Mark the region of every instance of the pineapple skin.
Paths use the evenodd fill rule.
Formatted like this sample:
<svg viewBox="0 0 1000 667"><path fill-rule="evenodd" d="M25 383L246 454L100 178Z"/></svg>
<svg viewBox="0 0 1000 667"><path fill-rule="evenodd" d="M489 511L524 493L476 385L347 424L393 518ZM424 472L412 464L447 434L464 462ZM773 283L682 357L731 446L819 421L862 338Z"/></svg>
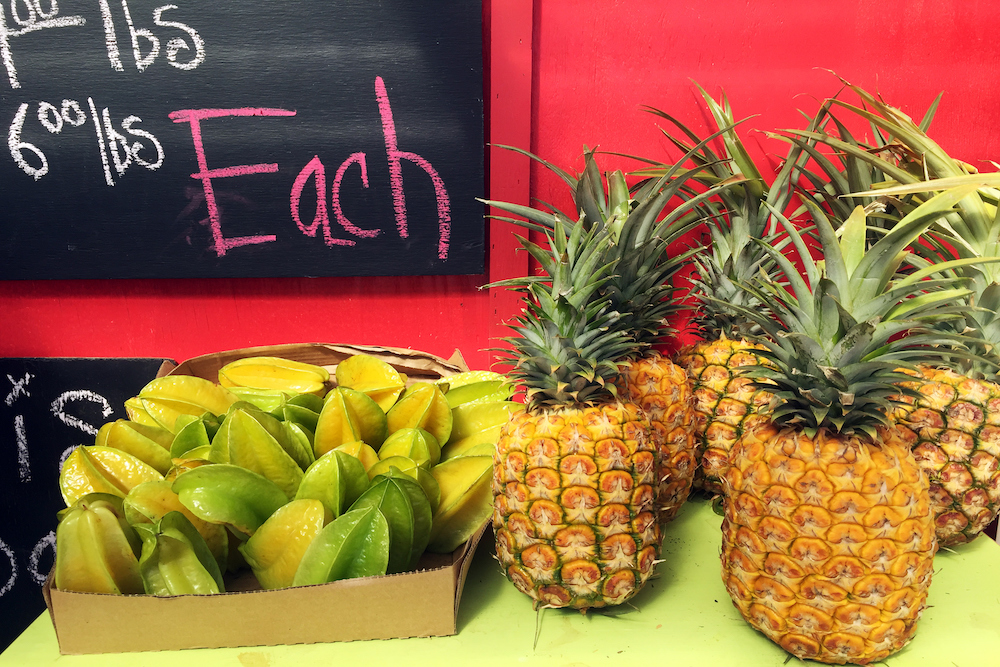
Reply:
<svg viewBox="0 0 1000 667"><path fill-rule="evenodd" d="M494 504L493 523L497 558L509 580L539 606L566 607L584 610L623 603L639 591L653 571L662 545L654 493L658 454L650 439L650 423L637 404L614 403L588 407L541 408L518 413L504 426L494 454L493 482Z"/></svg>
<svg viewBox="0 0 1000 667"><path fill-rule="evenodd" d="M753 352L764 347L742 339L732 340L724 335L716 340L701 341L684 347L676 354L675 361L688 373L694 402L694 420L693 425L698 464L693 484L694 488L718 494L723 492L723 483L731 450L745 429L752 423L763 419L755 413L770 402L771 394L764 390L754 388L750 379L739 375L739 368L752 365L761 365L769 363Z"/></svg>
<svg viewBox="0 0 1000 667"><path fill-rule="evenodd" d="M898 408L894 416L902 436L912 449L918 463L930 480L931 502L939 544L948 546L965 543L979 535L1000 513L1000 385L989 381L972 379L952 371L921 366L922 377L909 384L921 393L919 400L906 396L907 405Z"/></svg>
<svg viewBox="0 0 1000 667"><path fill-rule="evenodd" d="M727 492L724 501L722 579L735 605L749 624L795 656L833 664L878 662L898 650L911 639L925 604L937 547L927 482L907 445L893 429L882 429L882 443L870 444L856 437L839 435L821 428L815 438L768 423L749 430L734 447L725 481Z"/></svg>
<svg viewBox="0 0 1000 667"><path fill-rule="evenodd" d="M658 352L652 352L638 359L627 362L622 368L622 382L619 390L624 398L639 405L646 412L652 426L653 441L659 452L660 463L658 478L657 501L660 513L660 523L664 524L673 519L690 494L696 473L698 458L695 431L695 406L688 375L683 368Z"/></svg>

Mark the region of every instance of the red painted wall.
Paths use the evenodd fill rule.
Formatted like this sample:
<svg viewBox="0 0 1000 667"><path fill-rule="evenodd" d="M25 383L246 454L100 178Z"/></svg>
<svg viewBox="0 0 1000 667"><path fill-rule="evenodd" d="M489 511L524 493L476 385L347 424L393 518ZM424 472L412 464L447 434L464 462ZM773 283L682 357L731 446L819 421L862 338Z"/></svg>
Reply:
<svg viewBox="0 0 1000 667"><path fill-rule="evenodd" d="M905 0L820 2L710 0L706 2L595 0L486 0L488 138L493 142L520 145L564 167L581 168L581 146L599 144L602 149L666 158L671 153L643 104L665 109L701 132L708 126L692 79L717 96L724 88L737 116L757 116L743 126L745 138L762 159L784 153L784 146L756 131L802 126L797 108L814 111L820 98L836 93L840 85L827 68L868 89L880 91L888 102L918 117L939 91L945 94L930 134L952 154L989 170L988 159L1000 160L1000 87L996 86L1000 44L991 34L994 4L981 0ZM506 293L479 289L487 282L526 270L523 253L515 253L509 224L495 223L490 230L487 276L327 279L0 282L0 356L163 356L181 359L216 350L271 343L309 341L344 342L410 347L448 356L458 347L474 368L489 365L491 338L504 333L500 322L514 312L518 303ZM565 206L570 200L559 180L533 167L525 159L495 149L488 152L489 192L494 198L523 201L531 196ZM609 161L608 166L632 167L634 163Z"/></svg>

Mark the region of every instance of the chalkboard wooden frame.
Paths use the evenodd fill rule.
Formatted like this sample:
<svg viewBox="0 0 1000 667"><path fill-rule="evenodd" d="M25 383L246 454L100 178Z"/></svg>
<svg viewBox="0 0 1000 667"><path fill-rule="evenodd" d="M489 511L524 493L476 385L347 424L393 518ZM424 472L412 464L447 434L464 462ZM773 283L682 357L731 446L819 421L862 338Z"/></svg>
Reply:
<svg viewBox="0 0 1000 667"><path fill-rule="evenodd" d="M171 6L145 0L23 0L0 8L0 116L8 131L8 153L0 158L0 279L238 277L482 274L485 264L483 207L475 200L484 194L482 6L460 0L407 0L315 2L304 0L267 0L245 5L180 0Z"/></svg>

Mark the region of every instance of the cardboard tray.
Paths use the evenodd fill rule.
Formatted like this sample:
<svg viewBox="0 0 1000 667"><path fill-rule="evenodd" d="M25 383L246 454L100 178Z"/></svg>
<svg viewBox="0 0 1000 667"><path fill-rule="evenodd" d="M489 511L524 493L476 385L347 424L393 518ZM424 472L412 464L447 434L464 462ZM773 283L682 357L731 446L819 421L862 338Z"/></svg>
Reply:
<svg viewBox="0 0 1000 667"><path fill-rule="evenodd" d="M263 591L249 572L226 578L226 593L204 596L188 595L161 597L142 595L107 595L64 591L54 588L51 571L42 590L62 655L271 645L454 635L457 631L457 615L464 583L478 542L486 528L485 524L474 537L450 554L425 554L414 572L339 581L327 584ZM379 356L407 375L410 381L433 380L468 369L457 350L450 362L426 353L406 349L312 343L248 348L195 357L178 365L165 363L159 374L191 374L215 380L220 367L238 358L262 355L279 356L324 366L333 372L338 362L358 352Z"/></svg>

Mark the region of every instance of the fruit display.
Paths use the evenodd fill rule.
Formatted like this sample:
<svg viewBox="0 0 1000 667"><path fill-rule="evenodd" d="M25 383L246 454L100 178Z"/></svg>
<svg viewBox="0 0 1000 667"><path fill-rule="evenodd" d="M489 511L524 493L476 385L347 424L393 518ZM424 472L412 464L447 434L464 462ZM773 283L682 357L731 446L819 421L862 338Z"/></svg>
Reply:
<svg viewBox="0 0 1000 667"><path fill-rule="evenodd" d="M507 378L494 372L462 372L432 380L407 381L407 376L379 357L360 353L347 356L332 374L322 366L269 355L246 356L222 365L216 382L192 375L168 375L154 379L125 405L129 418L110 422L99 429L94 444L76 447L62 465L59 483L67 508L60 515L54 585L60 590L162 596L225 593L225 574L249 569L262 590L413 571L425 552L450 553L472 536L492 514L491 480L492 453L499 423L524 407L512 401ZM460 410L460 435L452 441L453 410Z"/></svg>

